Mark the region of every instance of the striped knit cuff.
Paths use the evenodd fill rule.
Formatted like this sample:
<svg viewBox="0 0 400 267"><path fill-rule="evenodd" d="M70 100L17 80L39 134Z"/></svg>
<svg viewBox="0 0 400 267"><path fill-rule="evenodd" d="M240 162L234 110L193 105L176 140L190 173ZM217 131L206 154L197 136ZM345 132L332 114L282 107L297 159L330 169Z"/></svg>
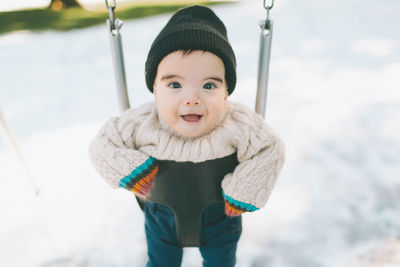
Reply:
<svg viewBox="0 0 400 267"><path fill-rule="evenodd" d="M150 156L144 163L133 170L129 175L125 177L120 181L119 186L135 193L143 197L145 197L150 190L154 180L154 178L158 170L158 167L156 163L156 159Z"/></svg>
<svg viewBox="0 0 400 267"><path fill-rule="evenodd" d="M260 209L254 206L254 205L236 200L226 195L222 189L222 194L225 200L225 214L232 217L237 216L245 212L252 212L257 210Z"/></svg>

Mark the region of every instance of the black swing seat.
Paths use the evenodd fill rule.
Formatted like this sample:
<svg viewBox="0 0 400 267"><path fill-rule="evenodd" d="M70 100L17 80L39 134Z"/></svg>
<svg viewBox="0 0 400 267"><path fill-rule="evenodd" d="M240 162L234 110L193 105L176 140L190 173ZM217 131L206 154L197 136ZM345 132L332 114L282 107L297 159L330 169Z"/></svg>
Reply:
<svg viewBox="0 0 400 267"><path fill-rule="evenodd" d="M214 204L223 202L221 182L225 175L233 171L238 164L236 152L228 156L218 159L205 161L200 163L186 162L180 162L164 160L159 160L159 169L151 189L147 195L146 200L164 205L171 209L175 216L175 221L177 237L179 243L181 247L200 247L202 244L201 236L202 222L202 215L205 209ZM143 199L137 198L140 206L143 210L144 203Z"/></svg>

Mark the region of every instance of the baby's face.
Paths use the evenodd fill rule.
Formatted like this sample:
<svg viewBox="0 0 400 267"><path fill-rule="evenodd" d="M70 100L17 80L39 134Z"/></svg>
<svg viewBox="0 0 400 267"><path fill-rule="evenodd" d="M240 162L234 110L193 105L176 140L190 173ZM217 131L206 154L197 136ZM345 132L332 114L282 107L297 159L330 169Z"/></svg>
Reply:
<svg viewBox="0 0 400 267"><path fill-rule="evenodd" d="M178 133L184 136L191 137L199 136L206 133L213 128L220 119L226 109L227 89L227 85L225 79L225 70L223 62L220 58L209 52L195 50L185 56L182 51L176 51L164 57L158 66L157 73L154 83L154 93L156 100L156 106L160 115L168 125Z"/></svg>

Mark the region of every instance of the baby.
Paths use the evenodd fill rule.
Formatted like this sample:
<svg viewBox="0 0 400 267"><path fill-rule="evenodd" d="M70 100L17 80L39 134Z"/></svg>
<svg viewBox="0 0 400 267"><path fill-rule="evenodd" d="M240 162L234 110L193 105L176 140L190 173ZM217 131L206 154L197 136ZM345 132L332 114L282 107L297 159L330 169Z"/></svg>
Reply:
<svg viewBox="0 0 400 267"><path fill-rule="evenodd" d="M228 40L225 26L210 8L200 6L191 6L179 10L174 14L152 44L145 66L146 87L155 95L155 101L126 111L118 117L112 117L105 124L90 145L90 158L95 168L113 188L122 187L132 192L144 202L145 225L148 253L148 266L180 266L183 253L182 247L191 245L182 241L189 231L179 231L196 224L195 217L200 215L201 241L198 245L203 258L203 266L234 266L236 261L236 247L241 234L241 213L257 211L264 206L273 188L284 161L284 147L282 142L261 116L241 104L231 102L226 99L235 90L236 78L236 62L234 53ZM179 220L181 216L187 216L186 225Z"/></svg>

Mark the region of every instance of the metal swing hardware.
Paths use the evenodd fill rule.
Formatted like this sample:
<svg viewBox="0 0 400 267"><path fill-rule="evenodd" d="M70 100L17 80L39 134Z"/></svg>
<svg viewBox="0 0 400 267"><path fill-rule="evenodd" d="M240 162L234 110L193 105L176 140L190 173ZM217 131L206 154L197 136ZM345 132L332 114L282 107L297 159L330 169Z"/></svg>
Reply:
<svg viewBox="0 0 400 267"><path fill-rule="evenodd" d="M175 224L178 242L183 247L198 247L202 245L201 235L202 221L202 215L205 209L214 204L224 202L221 191L220 184L225 175L233 171L238 164L236 153L224 157L199 163L187 162L179 162L164 160L159 161L159 171L155 177L153 185L145 200L136 195L137 202L143 211L145 201L152 201L166 206L172 210L175 216ZM113 60L118 92L119 101L121 112L129 108L129 104L126 81L121 40L121 36L119 32L122 26L122 21L115 18L114 10L116 6L115 0L105 0L107 8L109 12L110 19L107 19L107 24L110 32ZM268 73L270 57L272 36L272 22L269 18L269 11L273 8L274 0L270 5L266 5L266 0L264 0L264 7L267 11L267 15L266 20L260 22L261 32L260 48L258 72L258 80L256 104L256 112L265 117L266 102L268 81Z"/></svg>
<svg viewBox="0 0 400 267"><path fill-rule="evenodd" d="M116 8L116 0L105 0L107 9L109 10L109 14L110 18L107 20L107 24L110 35L111 50L113 59L114 71L116 82L120 111L122 112L130 108L129 99L127 90L127 86L125 70L123 53L121 37L120 30L123 24L122 21L115 17L114 9Z"/></svg>
<svg viewBox="0 0 400 267"><path fill-rule="evenodd" d="M267 15L265 20L260 21L259 25L261 30L260 37L259 61L258 66L257 92L255 109L257 113L258 113L265 117L266 108L267 100L268 82L269 76L269 66L270 62L271 48L273 29L273 22L269 18L269 13L272 8L274 4L274 0L272 0L271 5L266 5L266 0L264 0L264 7L267 11Z"/></svg>

